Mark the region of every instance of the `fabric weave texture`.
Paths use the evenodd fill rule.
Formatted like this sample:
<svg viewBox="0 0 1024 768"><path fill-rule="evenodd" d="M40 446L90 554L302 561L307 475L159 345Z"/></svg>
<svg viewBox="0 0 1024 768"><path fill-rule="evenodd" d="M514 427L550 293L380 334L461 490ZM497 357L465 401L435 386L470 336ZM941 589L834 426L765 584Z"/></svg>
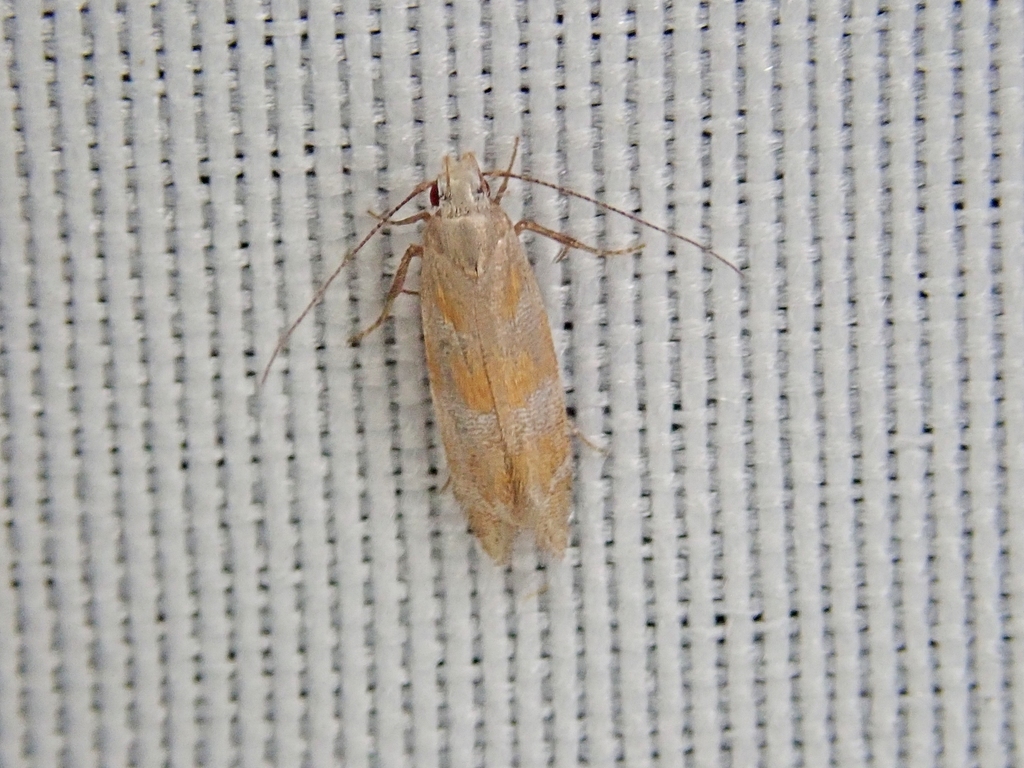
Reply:
<svg viewBox="0 0 1024 768"><path fill-rule="evenodd" d="M767 766L1006 766L1024 763L1024 61L1024 4L675 2L290 0L0 1L0 767L17 766ZM694 238L741 267L741 276L694 247L542 186L512 183L505 210L604 248L644 242L638 254L602 259L526 235L523 239L542 288L575 426L602 451L577 442L574 512L565 561L545 562L525 536L505 569L479 550L451 496L428 389L416 296L401 296L392 319L355 349L345 340L374 319L416 227L392 227L362 249L258 384L279 335L381 212L439 169L445 153L474 151L486 167L504 167L519 137L518 169Z"/></svg>

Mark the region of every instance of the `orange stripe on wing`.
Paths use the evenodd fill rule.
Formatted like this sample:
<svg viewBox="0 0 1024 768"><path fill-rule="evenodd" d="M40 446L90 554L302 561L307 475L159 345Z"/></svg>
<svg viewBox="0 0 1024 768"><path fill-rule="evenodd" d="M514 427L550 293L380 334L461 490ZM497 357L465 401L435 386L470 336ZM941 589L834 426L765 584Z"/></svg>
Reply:
<svg viewBox="0 0 1024 768"><path fill-rule="evenodd" d="M510 409L518 409L526 405L540 388L557 379L557 362L553 370L551 364L543 358L543 349L520 349L515 355L501 359L497 359L498 367L506 374L503 378L503 403Z"/></svg>
<svg viewBox="0 0 1024 768"><path fill-rule="evenodd" d="M477 350L466 350L467 354L459 355L452 355L449 360L451 381L462 403L471 410L478 412L495 412L494 398L484 365L484 360ZM440 372L432 372L432 376L437 376Z"/></svg>
<svg viewBox="0 0 1024 768"><path fill-rule="evenodd" d="M440 279L433 279L432 284L433 302L445 321L453 327L458 333L465 333L472 330L466 300L455 294L449 295Z"/></svg>

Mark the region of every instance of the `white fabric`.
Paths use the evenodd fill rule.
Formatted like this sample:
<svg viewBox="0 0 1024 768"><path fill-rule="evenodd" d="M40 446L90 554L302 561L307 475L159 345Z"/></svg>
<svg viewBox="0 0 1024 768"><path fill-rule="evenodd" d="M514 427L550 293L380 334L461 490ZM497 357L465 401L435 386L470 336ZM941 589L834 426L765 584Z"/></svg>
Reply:
<svg viewBox="0 0 1024 768"><path fill-rule="evenodd" d="M463 0L410 7L381 0L234 2L3 0L0 51L0 414L0 766L606 766L1004 766L1024 763L1024 161L1024 6L1020 3L695 3ZM444 484L446 472L429 398L415 297L401 297L393 319L354 350L345 339L374 319L415 226L373 239L296 333L262 389L257 382L281 331L380 211L437 171L445 152L475 150L490 166L506 164L514 137L522 137L520 168L698 239L744 267L742 277L693 248L545 188L513 184L506 210L610 248L643 238L642 254L601 260L528 236L579 432L607 445L607 454L579 445L572 543L564 561L540 565L528 536L519 541L511 569L496 568L477 547Z"/></svg>

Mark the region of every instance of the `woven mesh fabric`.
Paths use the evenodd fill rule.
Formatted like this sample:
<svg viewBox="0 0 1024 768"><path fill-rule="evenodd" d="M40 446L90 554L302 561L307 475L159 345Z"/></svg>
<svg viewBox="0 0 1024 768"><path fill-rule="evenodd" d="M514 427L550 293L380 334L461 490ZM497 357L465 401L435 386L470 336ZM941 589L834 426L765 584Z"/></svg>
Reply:
<svg viewBox="0 0 1024 768"><path fill-rule="evenodd" d="M1020 3L699 3L455 0L445 4L342 1L0 0L0 681L0 766L791 766L1005 766L1024 762L1024 100L1024 6ZM518 136L521 169L698 239L743 268L740 276L696 249L543 187L512 184L505 210L609 248L644 240L642 253L603 260L525 236L546 301L575 425L606 450L578 446L571 544L564 561L545 561L523 536L508 569L495 566L478 548L452 498L429 395L416 297L400 297L392 320L355 349L345 339L373 320L415 227L396 228L369 242L257 385L279 335L373 219L437 169L446 152L474 150L491 167L505 164Z"/></svg>

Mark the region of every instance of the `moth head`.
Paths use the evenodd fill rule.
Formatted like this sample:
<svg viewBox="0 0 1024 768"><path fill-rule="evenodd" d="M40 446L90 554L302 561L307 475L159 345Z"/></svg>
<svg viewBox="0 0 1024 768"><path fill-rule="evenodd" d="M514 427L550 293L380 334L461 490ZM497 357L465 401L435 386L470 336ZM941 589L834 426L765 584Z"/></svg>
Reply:
<svg viewBox="0 0 1024 768"><path fill-rule="evenodd" d="M450 155L444 157L442 171L430 190L430 201L432 206L440 208L442 215L454 216L462 215L483 209L490 204L490 189L473 154L467 152L457 159Z"/></svg>

